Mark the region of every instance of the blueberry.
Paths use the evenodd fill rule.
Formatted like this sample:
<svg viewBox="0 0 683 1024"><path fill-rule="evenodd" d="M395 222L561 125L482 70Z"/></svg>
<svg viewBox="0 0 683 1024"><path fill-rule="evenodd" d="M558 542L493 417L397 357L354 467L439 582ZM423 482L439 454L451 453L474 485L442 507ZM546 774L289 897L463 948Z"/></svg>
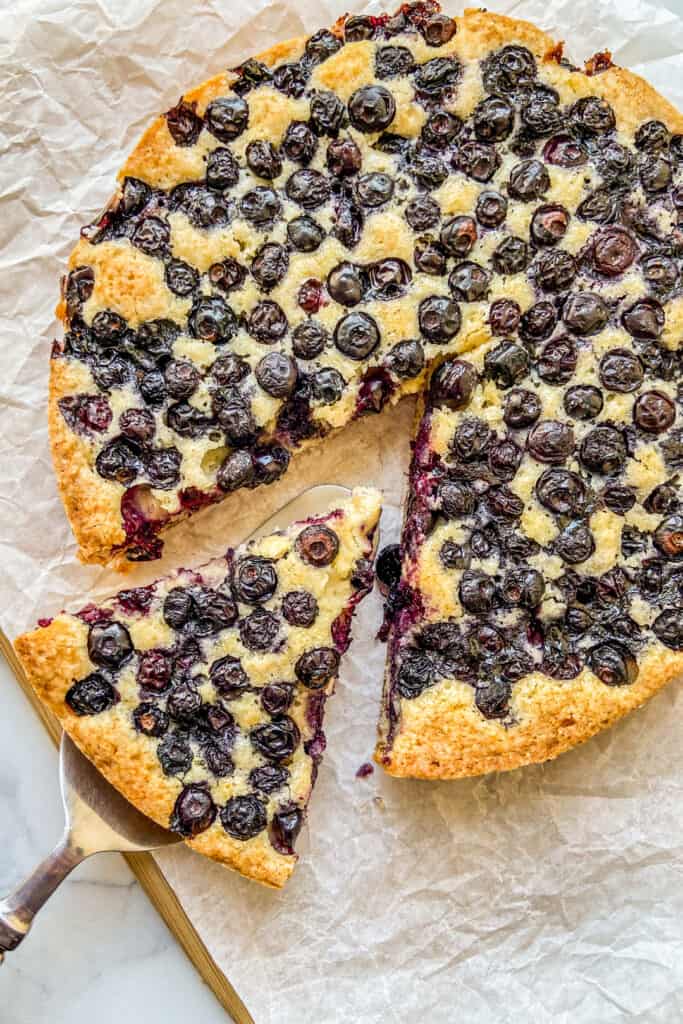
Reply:
<svg viewBox="0 0 683 1024"><path fill-rule="evenodd" d="M480 183L486 183L492 178L500 163L500 157L493 145L472 141L468 141L459 146L454 158L455 165L462 173Z"/></svg>
<svg viewBox="0 0 683 1024"><path fill-rule="evenodd" d="M281 398L288 397L295 388L297 379L297 369L296 362L288 356L278 352L271 352L262 358L256 366L254 372L257 380L262 389L274 397Z"/></svg>
<svg viewBox="0 0 683 1024"><path fill-rule="evenodd" d="M265 344L273 344L286 334L288 327L288 322L285 314L279 304L271 300L263 300L254 306L247 319L247 329L249 334L257 340Z"/></svg>
<svg viewBox="0 0 683 1024"><path fill-rule="evenodd" d="M133 722L136 730L144 735L154 737L160 737L166 732L169 726L169 719L166 713L154 703L148 702L143 702L134 709L133 714Z"/></svg>
<svg viewBox="0 0 683 1024"><path fill-rule="evenodd" d="M439 156L417 149L411 156L410 165L410 171L419 185L426 189L432 189L437 188L445 182L449 174L447 165Z"/></svg>
<svg viewBox="0 0 683 1024"><path fill-rule="evenodd" d="M505 95L514 92L520 88L525 88L532 85L537 76L536 62L531 52L526 48L515 45L508 45L486 57L482 64L482 75L485 88L487 92Z"/></svg>
<svg viewBox="0 0 683 1024"><path fill-rule="evenodd" d="M323 367L311 376L310 382L312 397L323 405L331 405L342 399L346 385L344 378L335 368Z"/></svg>
<svg viewBox="0 0 683 1024"><path fill-rule="evenodd" d="M652 153L656 153L668 150L671 136L666 126L661 121L655 120L650 120L640 125L635 134L635 142L636 148L643 152Z"/></svg>
<svg viewBox="0 0 683 1024"><path fill-rule="evenodd" d="M439 365L431 376L429 395L431 404L436 407L444 407L454 410L465 408L469 403L477 382L477 373L473 366L465 360L451 357Z"/></svg>
<svg viewBox="0 0 683 1024"><path fill-rule="evenodd" d="M434 295L421 301L418 311L418 319L420 330L424 337L435 343L443 343L449 340L457 334L461 325L461 314L457 303L448 297Z"/></svg>
<svg viewBox="0 0 683 1024"><path fill-rule="evenodd" d="M459 458L463 461L468 462L477 461L483 457L491 440L491 433L487 424L481 419L474 417L467 417L460 422L453 435L452 447Z"/></svg>
<svg viewBox="0 0 683 1024"><path fill-rule="evenodd" d="M182 297L188 296L199 286L200 276L196 269L183 261L178 259L172 259L166 264L165 271L165 278L168 288L175 294Z"/></svg>
<svg viewBox="0 0 683 1024"><path fill-rule="evenodd" d="M569 215L565 208L556 204L550 204L539 207L534 214L531 222L530 231L533 241L540 246L554 245L561 240L567 230L569 219Z"/></svg>
<svg viewBox="0 0 683 1024"><path fill-rule="evenodd" d="M529 370L529 355L524 347L511 341L502 341L486 354L484 362L486 376L495 381L500 388L507 388L518 382L526 376Z"/></svg>
<svg viewBox="0 0 683 1024"><path fill-rule="evenodd" d="M141 688L160 693L167 689L171 680L173 667L170 655L165 651L158 649L148 649L140 654L138 662L137 675L137 682Z"/></svg>
<svg viewBox="0 0 683 1024"><path fill-rule="evenodd" d="M589 135L600 134L611 131L615 126L616 121L614 111L606 100L596 96L589 96L578 99L570 109L569 114L572 121L576 128Z"/></svg>
<svg viewBox="0 0 683 1024"><path fill-rule="evenodd" d="M433 276L441 276L445 274L447 269L447 254L440 242L435 241L431 235L425 235L417 238L413 257L415 265L418 270Z"/></svg>
<svg viewBox="0 0 683 1024"><path fill-rule="evenodd" d="M671 483L667 482L658 486L649 494L644 503L644 507L647 512L659 514L661 515L670 512L677 511L679 507L678 494L677 488Z"/></svg>
<svg viewBox="0 0 683 1024"><path fill-rule="evenodd" d="M286 248L279 244L270 242L263 245L257 252L251 264L251 273L263 291L269 291L279 283L286 274L289 262L288 254Z"/></svg>
<svg viewBox="0 0 683 1024"><path fill-rule="evenodd" d="M202 706L202 700L193 682L187 681L181 681L170 692L167 702L167 710L172 719L183 721L192 719Z"/></svg>
<svg viewBox="0 0 683 1024"><path fill-rule="evenodd" d="M347 248L354 248L360 239L363 223L363 215L360 209L355 203L344 201L335 205L335 221L331 234Z"/></svg>
<svg viewBox="0 0 683 1024"><path fill-rule="evenodd" d="M541 411L541 402L536 393L522 388L513 388L506 396L503 417L506 424L513 429L521 429L532 426L539 418Z"/></svg>
<svg viewBox="0 0 683 1024"><path fill-rule="evenodd" d="M509 235L497 246L492 255L492 263L497 273L504 275L519 273L526 268L529 256L527 244L522 239Z"/></svg>
<svg viewBox="0 0 683 1024"><path fill-rule="evenodd" d="M323 567L329 565L336 557L339 551L339 540L337 534L327 526L320 524L312 524L302 530L296 540L295 547L300 558L308 564L317 567Z"/></svg>
<svg viewBox="0 0 683 1024"><path fill-rule="evenodd" d="M588 151L582 143L570 135L560 134L548 140L543 149L543 158L548 164L569 168L581 166L588 161Z"/></svg>
<svg viewBox="0 0 683 1024"><path fill-rule="evenodd" d="M123 182L119 207L119 211L126 217L139 212L146 205L149 200L151 195L151 191L148 185L139 179L132 177L126 177Z"/></svg>
<svg viewBox="0 0 683 1024"><path fill-rule="evenodd" d="M72 430L79 432L103 432L107 430L112 420L112 410L105 396L83 394L65 397L59 400L58 404L60 411Z"/></svg>
<svg viewBox="0 0 683 1024"><path fill-rule="evenodd" d="M585 523L578 521L572 521L556 538L553 545L554 552L569 564L578 564L589 558L595 552L595 541L589 528Z"/></svg>
<svg viewBox="0 0 683 1024"><path fill-rule="evenodd" d="M249 452L242 450L237 450L228 455L219 468L217 474L217 485L225 492L230 492L245 486L251 485L254 480L255 472L252 456Z"/></svg>
<svg viewBox="0 0 683 1024"><path fill-rule="evenodd" d="M384 79L406 75L414 71L415 63L411 51L405 47L388 45L379 47L375 55L375 73L377 78Z"/></svg>
<svg viewBox="0 0 683 1024"><path fill-rule="evenodd" d="M556 249L541 253L536 262L535 269L537 283L542 290L555 292L565 290L569 288L576 274L576 263L574 257L569 253L563 250Z"/></svg>
<svg viewBox="0 0 683 1024"><path fill-rule="evenodd" d="M599 370L600 380L604 387L611 391L626 393L637 390L642 383L644 376L643 366L636 354L627 349L617 348L609 351L600 359Z"/></svg>
<svg viewBox="0 0 683 1024"><path fill-rule="evenodd" d="M654 543L657 548L666 558L677 559L683 555L683 517L679 514L673 514L661 521L654 532L653 537Z"/></svg>
<svg viewBox="0 0 683 1024"><path fill-rule="evenodd" d="M308 38L305 48L306 55L312 63L317 64L322 62L327 59L340 49L342 45L342 41L332 33L326 29L322 29L317 32Z"/></svg>
<svg viewBox="0 0 683 1024"><path fill-rule="evenodd" d="M522 457L522 450L511 438L504 438L489 447L487 456L489 468L498 479L505 481L511 481L516 474Z"/></svg>
<svg viewBox="0 0 683 1024"><path fill-rule="evenodd" d="M307 650L300 656L295 665L295 673L300 682L309 689L316 690L324 687L335 678L339 667L339 653L332 647L318 647Z"/></svg>
<svg viewBox="0 0 683 1024"><path fill-rule="evenodd" d="M142 349L159 361L163 360L171 356L173 344L180 332L179 326L172 321L164 319L158 319L143 323L139 326L137 334L137 342Z"/></svg>
<svg viewBox="0 0 683 1024"><path fill-rule="evenodd" d="M256 432L256 424L250 406L235 388L225 388L215 392L212 399L212 411L231 444L236 445L243 444L252 439Z"/></svg>
<svg viewBox="0 0 683 1024"><path fill-rule="evenodd" d="M318 207L326 202L330 194L330 188L328 180L321 172L307 168L303 168L293 173L288 179L285 186L285 190L288 198L308 210Z"/></svg>
<svg viewBox="0 0 683 1024"><path fill-rule="evenodd" d="M459 117L445 110L437 110L429 116L421 131L421 138L426 145L439 149L443 149L455 139L462 129L462 122Z"/></svg>
<svg viewBox="0 0 683 1024"><path fill-rule="evenodd" d="M473 302L483 300L486 296L490 282L490 276L487 271L478 264L471 261L465 261L454 268L448 279L449 287L454 296L462 301Z"/></svg>
<svg viewBox="0 0 683 1024"><path fill-rule="evenodd" d="M550 179L547 171L543 163L536 159L525 160L513 167L508 183L508 192L510 196L524 202L529 202L536 199L550 187Z"/></svg>
<svg viewBox="0 0 683 1024"><path fill-rule="evenodd" d="M468 255L477 239L477 229L474 219L468 216L457 216L445 222L440 233L440 241L445 250L451 255L463 258Z"/></svg>
<svg viewBox="0 0 683 1024"><path fill-rule="evenodd" d="M661 612L655 620L652 626L653 631L660 642L671 649L678 650L683 649L683 615L680 608L672 608Z"/></svg>
<svg viewBox="0 0 683 1024"><path fill-rule="evenodd" d="M392 198L394 190L394 181L389 175L381 172L373 172L359 176L355 186L356 195L360 204L370 208L377 208Z"/></svg>
<svg viewBox="0 0 683 1024"><path fill-rule="evenodd" d="M599 223L609 223L615 219L618 207L616 194L608 189L597 189L577 206L577 214L581 220L593 220Z"/></svg>
<svg viewBox="0 0 683 1024"><path fill-rule="evenodd" d="M508 570L501 585L501 595L505 604L532 609L539 605L545 592L545 584L541 573L534 569L525 567Z"/></svg>
<svg viewBox="0 0 683 1024"><path fill-rule="evenodd" d="M603 398L599 389L590 385L579 385L568 389L565 393L563 401L565 411L571 418L582 420L589 420L595 418L603 408Z"/></svg>
<svg viewBox="0 0 683 1024"><path fill-rule="evenodd" d="M352 176L360 170L362 159L360 149L353 139L347 137L332 140L327 147L326 162L329 171L337 177L342 178Z"/></svg>
<svg viewBox="0 0 683 1024"><path fill-rule="evenodd" d="M230 142L239 136L247 126L249 114L249 109L246 101L237 95L229 97L221 97L211 102L206 109L206 123L209 131L222 142Z"/></svg>
<svg viewBox="0 0 683 1024"><path fill-rule="evenodd" d="M289 772L285 767L273 765L265 765L252 769L249 777L249 781L252 786L262 792L269 794L275 792L286 784L289 778Z"/></svg>
<svg viewBox="0 0 683 1024"><path fill-rule="evenodd" d="M131 237L131 243L148 256L162 256L167 252L170 240L170 228L166 222L156 217L148 216L138 223Z"/></svg>
<svg viewBox="0 0 683 1024"><path fill-rule="evenodd" d="M546 342L541 351L536 365L537 371L542 380L553 385L568 383L576 368L578 355L574 340L567 336L558 336Z"/></svg>
<svg viewBox="0 0 683 1024"><path fill-rule="evenodd" d="M439 222L441 213L440 208L437 202L429 196L424 195L420 195L408 203L405 209L404 215L409 225L416 231L422 232L432 227L436 226Z"/></svg>
<svg viewBox="0 0 683 1024"><path fill-rule="evenodd" d="M329 340L329 335L326 329L319 323L313 320L306 320L299 324L292 333L292 348L294 355L301 359L307 360L315 358L322 353Z"/></svg>
<svg viewBox="0 0 683 1024"><path fill-rule="evenodd" d="M683 468L683 431L679 428L672 430L669 436L660 443L667 465L675 469Z"/></svg>
<svg viewBox="0 0 683 1024"><path fill-rule="evenodd" d="M116 345L120 340L127 326L124 318L110 310L103 310L94 315L91 327L93 335L99 344L103 347L108 347Z"/></svg>
<svg viewBox="0 0 683 1024"><path fill-rule="evenodd" d="M588 652L588 665L592 672L605 684L611 686L621 686L633 683L638 676L638 668L636 660L626 648L616 642L608 642L596 645Z"/></svg>
<svg viewBox="0 0 683 1024"><path fill-rule="evenodd" d="M497 299L490 305L488 321L492 335L505 335L513 333L518 329L520 322L521 310L517 302L507 299Z"/></svg>
<svg viewBox="0 0 683 1024"><path fill-rule="evenodd" d="M508 206L506 198L498 192L490 190L483 190L478 197L475 209L475 214L478 221L483 225L491 228L500 226L506 219Z"/></svg>
<svg viewBox="0 0 683 1024"><path fill-rule="evenodd" d="M343 305L349 307L356 305L363 297L364 286L360 272L352 263L345 261L332 268L327 279L327 290L333 299Z"/></svg>
<svg viewBox="0 0 683 1024"><path fill-rule="evenodd" d="M197 408L185 401L181 401L170 406L164 416L167 426L181 437L192 438L202 437L213 425L213 421Z"/></svg>
<svg viewBox="0 0 683 1024"><path fill-rule="evenodd" d="M627 454L626 445L620 430L608 424L600 424L592 429L583 440L580 450L580 459L584 466L591 471L605 475L611 475L620 471L626 462Z"/></svg>
<svg viewBox="0 0 683 1024"><path fill-rule="evenodd" d="M457 83L461 75L461 66L454 57L439 57L426 62L418 66L414 72L413 79L416 90L430 99L436 99L441 95L450 91Z"/></svg>
<svg viewBox="0 0 683 1024"><path fill-rule="evenodd" d="M353 360L360 361L368 357L378 345L380 340L380 332L374 319L366 313L350 313L339 320L334 330L334 343L338 350Z"/></svg>
<svg viewBox="0 0 683 1024"><path fill-rule="evenodd" d="M484 573L472 570L466 570L463 574L459 587L459 595L461 603L466 610L475 614L481 614L489 611L493 606L495 594L495 585L492 579Z"/></svg>
<svg viewBox="0 0 683 1024"><path fill-rule="evenodd" d="M260 692L260 697L261 705L266 712L271 715L275 715L283 713L288 710L294 699L295 691L293 684L283 682L267 684Z"/></svg>
<svg viewBox="0 0 683 1024"><path fill-rule="evenodd" d="M176 145L181 146L193 146L197 140L203 125L202 119L196 113L196 103L185 103L182 97L177 105L167 112L165 116L168 129Z"/></svg>
<svg viewBox="0 0 683 1024"><path fill-rule="evenodd" d="M142 470L141 451L135 443L126 438L122 437L108 442L100 451L95 461L96 470L103 478L117 482L125 486L131 484Z"/></svg>
<svg viewBox="0 0 683 1024"><path fill-rule="evenodd" d="M633 418L636 426L650 434L659 434L669 429L674 423L676 416L676 408L671 399L661 391L652 390L643 393L637 398L633 410Z"/></svg>
<svg viewBox="0 0 683 1024"><path fill-rule="evenodd" d="M425 360L424 351L419 341L412 339L399 342L387 353L385 362L390 372L403 379L411 379L419 375L424 368Z"/></svg>
<svg viewBox="0 0 683 1024"><path fill-rule="evenodd" d="M78 266L69 273L64 288L64 292L67 304L67 311L70 319L74 317L80 310L82 306L90 297L94 288L95 277L93 268L89 266Z"/></svg>
<svg viewBox="0 0 683 1024"><path fill-rule="evenodd" d="M223 147L218 147L209 154L207 158L206 183L210 188L218 190L226 189L236 184L239 178L239 167L231 151Z"/></svg>
<svg viewBox="0 0 683 1024"><path fill-rule="evenodd" d="M164 377L167 391L173 397L178 399L191 397L199 384L200 376L199 372L195 365L187 360L171 360L164 369Z"/></svg>
<svg viewBox="0 0 683 1024"><path fill-rule="evenodd" d="M585 484L576 473L563 469L556 468L544 471L539 478L535 486L536 495L541 504L556 515L579 514L584 510L587 494Z"/></svg>
<svg viewBox="0 0 683 1024"><path fill-rule="evenodd" d="M132 407L124 411L119 417L119 429L123 435L140 444L145 444L153 439L155 431L155 420L153 414L144 409Z"/></svg>
<svg viewBox="0 0 683 1024"><path fill-rule="evenodd" d="M601 231L593 242L592 251L593 260L596 270L608 276L616 276L622 273L630 267L638 255L638 248L633 236L623 227L612 227Z"/></svg>
<svg viewBox="0 0 683 1024"><path fill-rule="evenodd" d="M510 134L514 121L514 109L502 96L490 96L479 102L472 115L475 135L480 142L498 142L504 140Z"/></svg>
<svg viewBox="0 0 683 1024"><path fill-rule="evenodd" d="M579 292L568 296L563 308L563 319L566 325L576 334L583 336L589 336L597 333L605 327L609 318L609 309L606 303L599 295L589 292Z"/></svg>
<svg viewBox="0 0 683 1024"><path fill-rule="evenodd" d="M216 817L217 809L205 784L191 784L184 787L176 800L170 820L170 828L186 838L193 838L210 827Z"/></svg>
<svg viewBox="0 0 683 1024"><path fill-rule="evenodd" d="M164 376L161 370L155 368L144 374L140 380L139 385L140 392L144 400L148 405L157 406L162 405L167 396L166 386Z"/></svg>
<svg viewBox="0 0 683 1024"><path fill-rule="evenodd" d="M267 812L264 803L254 795L232 796L220 811L220 820L223 827L228 834L235 839L245 841L253 838L258 835L266 828L267 820Z"/></svg>
<svg viewBox="0 0 683 1024"><path fill-rule="evenodd" d="M273 649L279 636L280 630L280 620L275 614L264 609L258 608L239 622L239 629L241 641L246 648L253 651L264 651Z"/></svg>
<svg viewBox="0 0 683 1024"><path fill-rule="evenodd" d="M426 653L414 649L408 651L404 656L397 675L396 688L399 694L406 699L415 699L429 686L435 681L436 674L434 664Z"/></svg>
<svg viewBox="0 0 683 1024"><path fill-rule="evenodd" d="M531 306L521 317L519 327L521 336L525 340L533 343L546 339L551 335L557 322L557 312L553 303L549 301L541 301Z"/></svg>
<svg viewBox="0 0 683 1024"><path fill-rule="evenodd" d="M65 702L72 711L79 716L99 714L113 707L120 699L119 694L111 683L102 675L97 672L92 674L73 684L67 691L65 695Z"/></svg>
<svg viewBox="0 0 683 1024"><path fill-rule="evenodd" d="M163 619L172 629L179 630L192 618L194 609L192 596L188 588L175 587L167 593L163 606Z"/></svg>
<svg viewBox="0 0 683 1024"><path fill-rule="evenodd" d="M210 678L216 689L221 695L229 699L236 699L249 689L249 679L238 658L226 656L212 663L209 672Z"/></svg>
<svg viewBox="0 0 683 1024"><path fill-rule="evenodd" d="M167 732L159 744L157 750L157 756L165 775L170 776L184 775L190 770L193 760L193 754L187 738L184 734L177 732Z"/></svg>
<svg viewBox="0 0 683 1024"><path fill-rule="evenodd" d="M277 574L271 560L257 556L246 556L238 561L234 569L233 578L233 585L235 596L239 601L250 604L261 604L270 598L275 591L278 581Z"/></svg>
<svg viewBox="0 0 683 1024"><path fill-rule="evenodd" d="M406 286L410 283L412 276L411 270L405 261L393 258L387 258L368 265L367 272L370 291L370 297L387 301L396 299L405 294Z"/></svg>
<svg viewBox="0 0 683 1024"><path fill-rule="evenodd" d="M662 156L654 156L650 154L641 160L639 170L640 181L646 193L650 194L664 192L671 185L672 171L670 162Z"/></svg>
<svg viewBox="0 0 683 1024"><path fill-rule="evenodd" d="M261 725L250 732L250 739L253 747L263 756L270 761L279 762L289 759L294 753L300 741L300 732L295 722L287 715L273 717L271 722Z"/></svg>
<svg viewBox="0 0 683 1024"><path fill-rule="evenodd" d="M559 96L554 90L543 88L535 90L521 109L521 119L525 129L532 134L537 136L550 135L562 127L563 120L559 105Z"/></svg>
<svg viewBox="0 0 683 1024"><path fill-rule="evenodd" d="M289 125L285 133L282 144L282 148L288 159L295 163L308 164L315 153L317 146L317 138L310 128L305 122L293 121Z"/></svg>
<svg viewBox="0 0 683 1024"><path fill-rule="evenodd" d="M310 72L303 62L290 62L279 66L273 73L273 83L276 89L293 98L299 98L305 91L308 81Z"/></svg>
<svg viewBox="0 0 683 1024"><path fill-rule="evenodd" d="M437 47L444 45L455 35L457 27L456 20L445 14L438 13L434 13L427 18L418 22L418 27L428 46Z"/></svg>
<svg viewBox="0 0 683 1024"><path fill-rule="evenodd" d="M574 433L571 425L555 420L540 420L531 430L527 439L527 446L530 453L535 460L543 463L558 464L563 462L572 454L574 447Z"/></svg>
<svg viewBox="0 0 683 1024"><path fill-rule="evenodd" d="M216 344L220 344L231 339L237 331L237 322L234 314L230 307L219 296L203 296L194 302L188 318L188 328L191 335L196 338Z"/></svg>
<svg viewBox="0 0 683 1024"><path fill-rule="evenodd" d="M634 163L632 150L613 140L607 140L601 144L597 152L597 160L598 168L604 181L609 185L617 185L621 184L632 175Z"/></svg>
<svg viewBox="0 0 683 1024"><path fill-rule="evenodd" d="M643 259L640 264L641 272L645 281L654 291L665 293L676 287L679 279L679 273L676 261L664 255L654 254Z"/></svg>
<svg viewBox="0 0 683 1024"><path fill-rule="evenodd" d="M640 340L653 340L659 337L663 329L665 321L664 311L660 303L650 297L642 300L638 301L622 314L622 324L629 334Z"/></svg>
<svg viewBox="0 0 683 1024"><path fill-rule="evenodd" d="M318 612L318 605L314 596L306 590L289 591L283 598L282 605L282 613L286 621L293 626L310 627L316 619Z"/></svg>
<svg viewBox="0 0 683 1024"><path fill-rule="evenodd" d="M303 811L294 805L287 805L274 814L269 827L269 835L271 843L278 853L286 856L294 854L294 847L304 821Z"/></svg>
<svg viewBox="0 0 683 1024"><path fill-rule="evenodd" d="M317 135L336 136L342 124L345 114L345 107L343 103L333 92L321 91L313 95L310 102L310 124Z"/></svg>
<svg viewBox="0 0 683 1024"><path fill-rule="evenodd" d="M281 214L281 203L277 193L270 188L263 186L257 186L242 196L239 205L242 216L250 222L258 226L271 224Z"/></svg>
<svg viewBox="0 0 683 1024"><path fill-rule="evenodd" d="M294 219L288 223L287 228L288 239L297 250L304 252L313 252L318 248L324 239L325 233L315 220L304 215Z"/></svg>
<svg viewBox="0 0 683 1024"><path fill-rule="evenodd" d="M472 487L464 481L447 480L439 487L439 499L441 510L448 519L454 519L470 515L474 512L476 505L476 498Z"/></svg>

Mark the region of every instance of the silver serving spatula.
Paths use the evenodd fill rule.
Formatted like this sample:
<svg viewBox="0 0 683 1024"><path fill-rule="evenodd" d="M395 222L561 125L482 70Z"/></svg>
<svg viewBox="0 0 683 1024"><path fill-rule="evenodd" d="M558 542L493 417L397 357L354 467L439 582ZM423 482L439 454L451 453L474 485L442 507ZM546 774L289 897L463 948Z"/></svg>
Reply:
<svg viewBox="0 0 683 1024"><path fill-rule="evenodd" d="M65 831L57 846L38 866L31 875L0 903L0 964L4 959L4 953L16 948L28 932L36 914L59 885L77 865L93 854L101 852L139 852L152 850L181 841L181 837L160 827L133 807L99 772L64 733L60 748L60 783L65 815ZM247 540L284 528L294 521L321 514L335 502L345 500L351 491L339 485L318 485L307 490L279 510L252 533Z"/></svg>

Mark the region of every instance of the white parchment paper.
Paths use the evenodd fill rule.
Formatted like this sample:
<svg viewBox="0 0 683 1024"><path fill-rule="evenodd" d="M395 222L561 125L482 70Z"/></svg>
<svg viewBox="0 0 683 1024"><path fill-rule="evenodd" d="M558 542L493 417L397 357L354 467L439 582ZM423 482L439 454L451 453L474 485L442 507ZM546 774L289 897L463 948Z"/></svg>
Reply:
<svg viewBox="0 0 683 1024"><path fill-rule="evenodd" d="M159 855L160 863L214 957L238 990L258 1024L437 1024L495 1022L673 1022L683 1018L683 773L681 750L683 700L675 686L615 728L550 765L461 783L432 784L354 775L372 751L384 650L373 640L381 614L375 595L362 604L352 647L327 721L328 749L301 844L302 862L284 893L269 892L180 848ZM362 0L207 0L192 5L182 0L17 0L0 17L0 491L0 622L11 636L41 616L121 586L115 574L79 565L52 478L45 422L46 379L58 280L80 225L95 215L112 191L115 171L152 115L172 105L186 87L278 40L331 23L344 9L362 10ZM299 462L277 486L233 498L170 534L164 562L135 568L129 584L145 582L172 566L208 557L244 535L302 488L316 482L371 482L384 487L390 509L383 525L386 539L397 526L413 406L409 403L355 425ZM636 0L523 0L491 6L533 21L569 42L576 59L608 46L617 61L643 74L683 107L683 25L669 12Z"/></svg>

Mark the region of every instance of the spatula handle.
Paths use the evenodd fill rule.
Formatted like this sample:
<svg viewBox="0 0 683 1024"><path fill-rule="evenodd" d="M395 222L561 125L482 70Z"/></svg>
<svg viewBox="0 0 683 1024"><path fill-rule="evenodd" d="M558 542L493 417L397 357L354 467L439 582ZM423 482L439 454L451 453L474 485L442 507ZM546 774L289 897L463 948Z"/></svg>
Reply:
<svg viewBox="0 0 683 1024"><path fill-rule="evenodd" d="M59 885L67 876L84 858L83 851L71 843L68 831L55 848L35 869L28 878L21 883L6 897L0 901L0 964L4 959L4 953L16 948L28 932L36 914Z"/></svg>

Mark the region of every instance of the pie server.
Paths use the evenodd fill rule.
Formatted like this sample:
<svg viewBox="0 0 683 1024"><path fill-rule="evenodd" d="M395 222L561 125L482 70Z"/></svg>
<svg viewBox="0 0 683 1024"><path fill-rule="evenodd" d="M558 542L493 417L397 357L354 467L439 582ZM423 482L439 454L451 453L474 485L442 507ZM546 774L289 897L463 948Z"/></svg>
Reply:
<svg viewBox="0 0 683 1024"><path fill-rule="evenodd" d="M180 842L182 837L159 826L135 809L99 772L79 750L67 734L63 732L60 749L60 786L65 815L65 830L56 847L16 889L0 902L0 964L4 959L5 952L15 949L27 934L38 911L70 872L87 857L100 852L138 852L152 850ZM287 526L292 522L322 513L334 502L348 498L350 490L338 485L318 485L307 490L280 509L249 536L248 540Z"/></svg>

